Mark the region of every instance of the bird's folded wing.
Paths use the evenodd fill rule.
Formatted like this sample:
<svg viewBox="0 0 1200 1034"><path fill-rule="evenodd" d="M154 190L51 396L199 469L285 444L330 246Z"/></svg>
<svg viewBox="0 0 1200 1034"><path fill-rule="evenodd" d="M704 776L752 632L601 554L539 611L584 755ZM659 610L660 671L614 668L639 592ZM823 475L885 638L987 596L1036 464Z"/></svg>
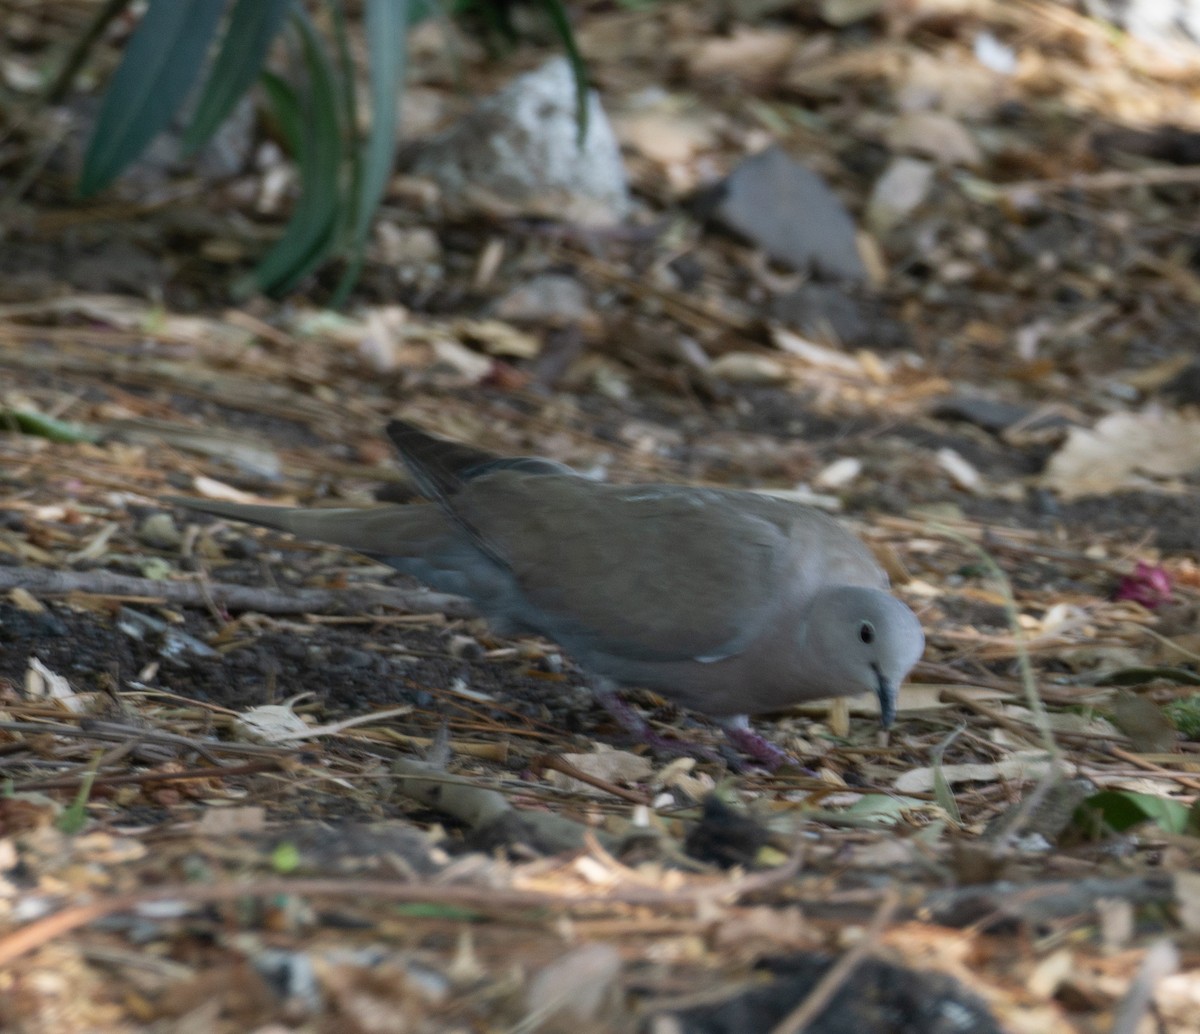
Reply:
<svg viewBox="0 0 1200 1034"><path fill-rule="evenodd" d="M740 652L759 635L780 607L792 605L802 574L785 528L763 515L735 505L728 494L658 486L607 486L578 478L499 471L467 484L451 503L510 569L523 595L538 616L537 625L572 650L584 649L644 660L717 659Z"/></svg>

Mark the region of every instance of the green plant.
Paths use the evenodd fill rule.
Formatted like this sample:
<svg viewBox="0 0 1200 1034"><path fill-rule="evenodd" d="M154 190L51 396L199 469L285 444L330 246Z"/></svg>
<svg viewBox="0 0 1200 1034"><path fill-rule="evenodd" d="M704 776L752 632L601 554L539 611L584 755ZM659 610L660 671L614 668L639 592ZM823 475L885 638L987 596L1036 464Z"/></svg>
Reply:
<svg viewBox="0 0 1200 1034"><path fill-rule="evenodd" d="M203 87L183 136L184 152L192 155L209 139L244 94L258 81L285 143L299 169L299 195L288 227L252 273L237 285L238 292L286 293L331 258L346 263L334 302L342 301L357 279L373 219L391 173L398 102L404 79L408 26L440 9L433 0L362 0L370 120L361 132L356 123L355 71L351 60L346 12L343 0L313 0L312 7L325 13L328 27L323 33L300 0L224 0L150 0L106 91L85 157L79 190L85 197L106 188L168 126L203 75ZM585 131L586 76L562 0L531 0L543 10L568 53L576 75L581 134ZM109 0L79 41L50 93L60 97L105 24L127 7L131 0ZM499 11L501 35L511 33L510 0L455 0L447 13L495 27ZM273 48L280 41L294 60L287 62L292 74L283 75L266 67Z"/></svg>
<svg viewBox="0 0 1200 1034"><path fill-rule="evenodd" d="M1186 739L1194 741L1200 740L1200 695L1194 695L1176 700L1167 704L1164 708L1164 712L1175 727Z"/></svg>

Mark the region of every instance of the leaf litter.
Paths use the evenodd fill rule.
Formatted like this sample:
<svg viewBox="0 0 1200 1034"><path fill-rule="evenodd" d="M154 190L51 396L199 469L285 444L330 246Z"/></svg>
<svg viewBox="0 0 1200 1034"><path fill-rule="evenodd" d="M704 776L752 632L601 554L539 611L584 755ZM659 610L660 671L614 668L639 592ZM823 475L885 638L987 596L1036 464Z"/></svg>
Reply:
<svg viewBox="0 0 1200 1034"><path fill-rule="evenodd" d="M81 264L40 284L38 254L72 217L42 185L27 199L42 233L15 241L0 319L1 412L25 433L0 436L7 499L0 534L0 769L0 1016L11 1029L291 1029L542 1030L721 1029L721 1009L752 1008L762 1030L844 1021L871 1030L852 999L902 1002L910 1029L931 1030L923 1005L964 1017L964 1030L1133 1031L1150 1014L1164 1031L1194 1030L1200 745L1189 721L1200 638L1196 418L1183 376L1198 293L1186 236L1197 173L1163 158L1155 123L1186 133L1200 66L1171 62L1061 4L826 4L798 21L761 12L722 37L705 5L615 6L581 18L580 39L625 143L635 190L666 223L643 235L561 233L519 223L444 228L428 207L395 204L382 214L394 245L417 234L440 277L375 263L359 310L333 320L316 306L221 308L200 250L178 256L165 300L143 301ZM379 436L395 415L504 453L545 453L594 474L768 488L824 500L864 533L930 638L889 742L879 742L868 701L802 707L765 725L803 769L735 774L716 761L664 762L630 746L591 703L577 672L551 643L497 640L462 607L343 552L229 525L176 524L155 500L178 489L244 499L353 505L409 492ZM780 135L871 227L863 263L887 299L888 323L856 303L795 326L770 303L804 287L803 277L678 214L674 201ZM498 298L544 274L571 276L575 308L518 320L463 300L482 289ZM707 725L643 694L636 703L668 733L710 747L720 740ZM184 206L154 206L157 248L177 234ZM294 731L247 739L238 729L274 713ZM1012 597L981 566L976 544L1007 574ZM992 403L944 410L953 395ZM1021 678L1025 650L1038 699Z"/></svg>

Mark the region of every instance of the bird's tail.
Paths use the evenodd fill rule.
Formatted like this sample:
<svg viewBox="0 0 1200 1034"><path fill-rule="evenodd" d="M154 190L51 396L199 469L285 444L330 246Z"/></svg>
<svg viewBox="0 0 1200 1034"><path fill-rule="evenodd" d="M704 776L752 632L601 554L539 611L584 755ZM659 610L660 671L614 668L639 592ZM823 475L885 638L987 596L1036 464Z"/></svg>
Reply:
<svg viewBox="0 0 1200 1034"><path fill-rule="evenodd" d="M294 508L215 501L173 496L166 496L164 502L215 516L232 519L288 532L299 536L349 548L369 555L402 557L427 551L444 538L447 530L446 522L436 507L421 505L362 508Z"/></svg>

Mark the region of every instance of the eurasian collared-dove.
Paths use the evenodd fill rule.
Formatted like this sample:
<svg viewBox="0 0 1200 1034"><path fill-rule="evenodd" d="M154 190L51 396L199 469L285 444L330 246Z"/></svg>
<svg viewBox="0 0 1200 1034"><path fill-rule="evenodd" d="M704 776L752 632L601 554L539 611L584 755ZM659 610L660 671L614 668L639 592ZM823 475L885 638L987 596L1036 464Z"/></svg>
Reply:
<svg viewBox="0 0 1200 1034"><path fill-rule="evenodd" d="M361 509L311 509L249 505L173 497L168 502L355 549L443 591L468 597L500 633L533 632L558 642L591 674L599 698L625 722L641 722L615 695L616 686L641 686L720 720L732 740L757 759L777 765L786 755L750 730L745 715L784 708L800 700L876 692L885 728L893 722L898 686L921 655L925 639L915 614L887 591L887 577L862 542L828 515L797 503L753 492L657 484L611 485L588 480L550 459L499 457L431 435L400 420L387 427L420 493L433 503Z"/></svg>

